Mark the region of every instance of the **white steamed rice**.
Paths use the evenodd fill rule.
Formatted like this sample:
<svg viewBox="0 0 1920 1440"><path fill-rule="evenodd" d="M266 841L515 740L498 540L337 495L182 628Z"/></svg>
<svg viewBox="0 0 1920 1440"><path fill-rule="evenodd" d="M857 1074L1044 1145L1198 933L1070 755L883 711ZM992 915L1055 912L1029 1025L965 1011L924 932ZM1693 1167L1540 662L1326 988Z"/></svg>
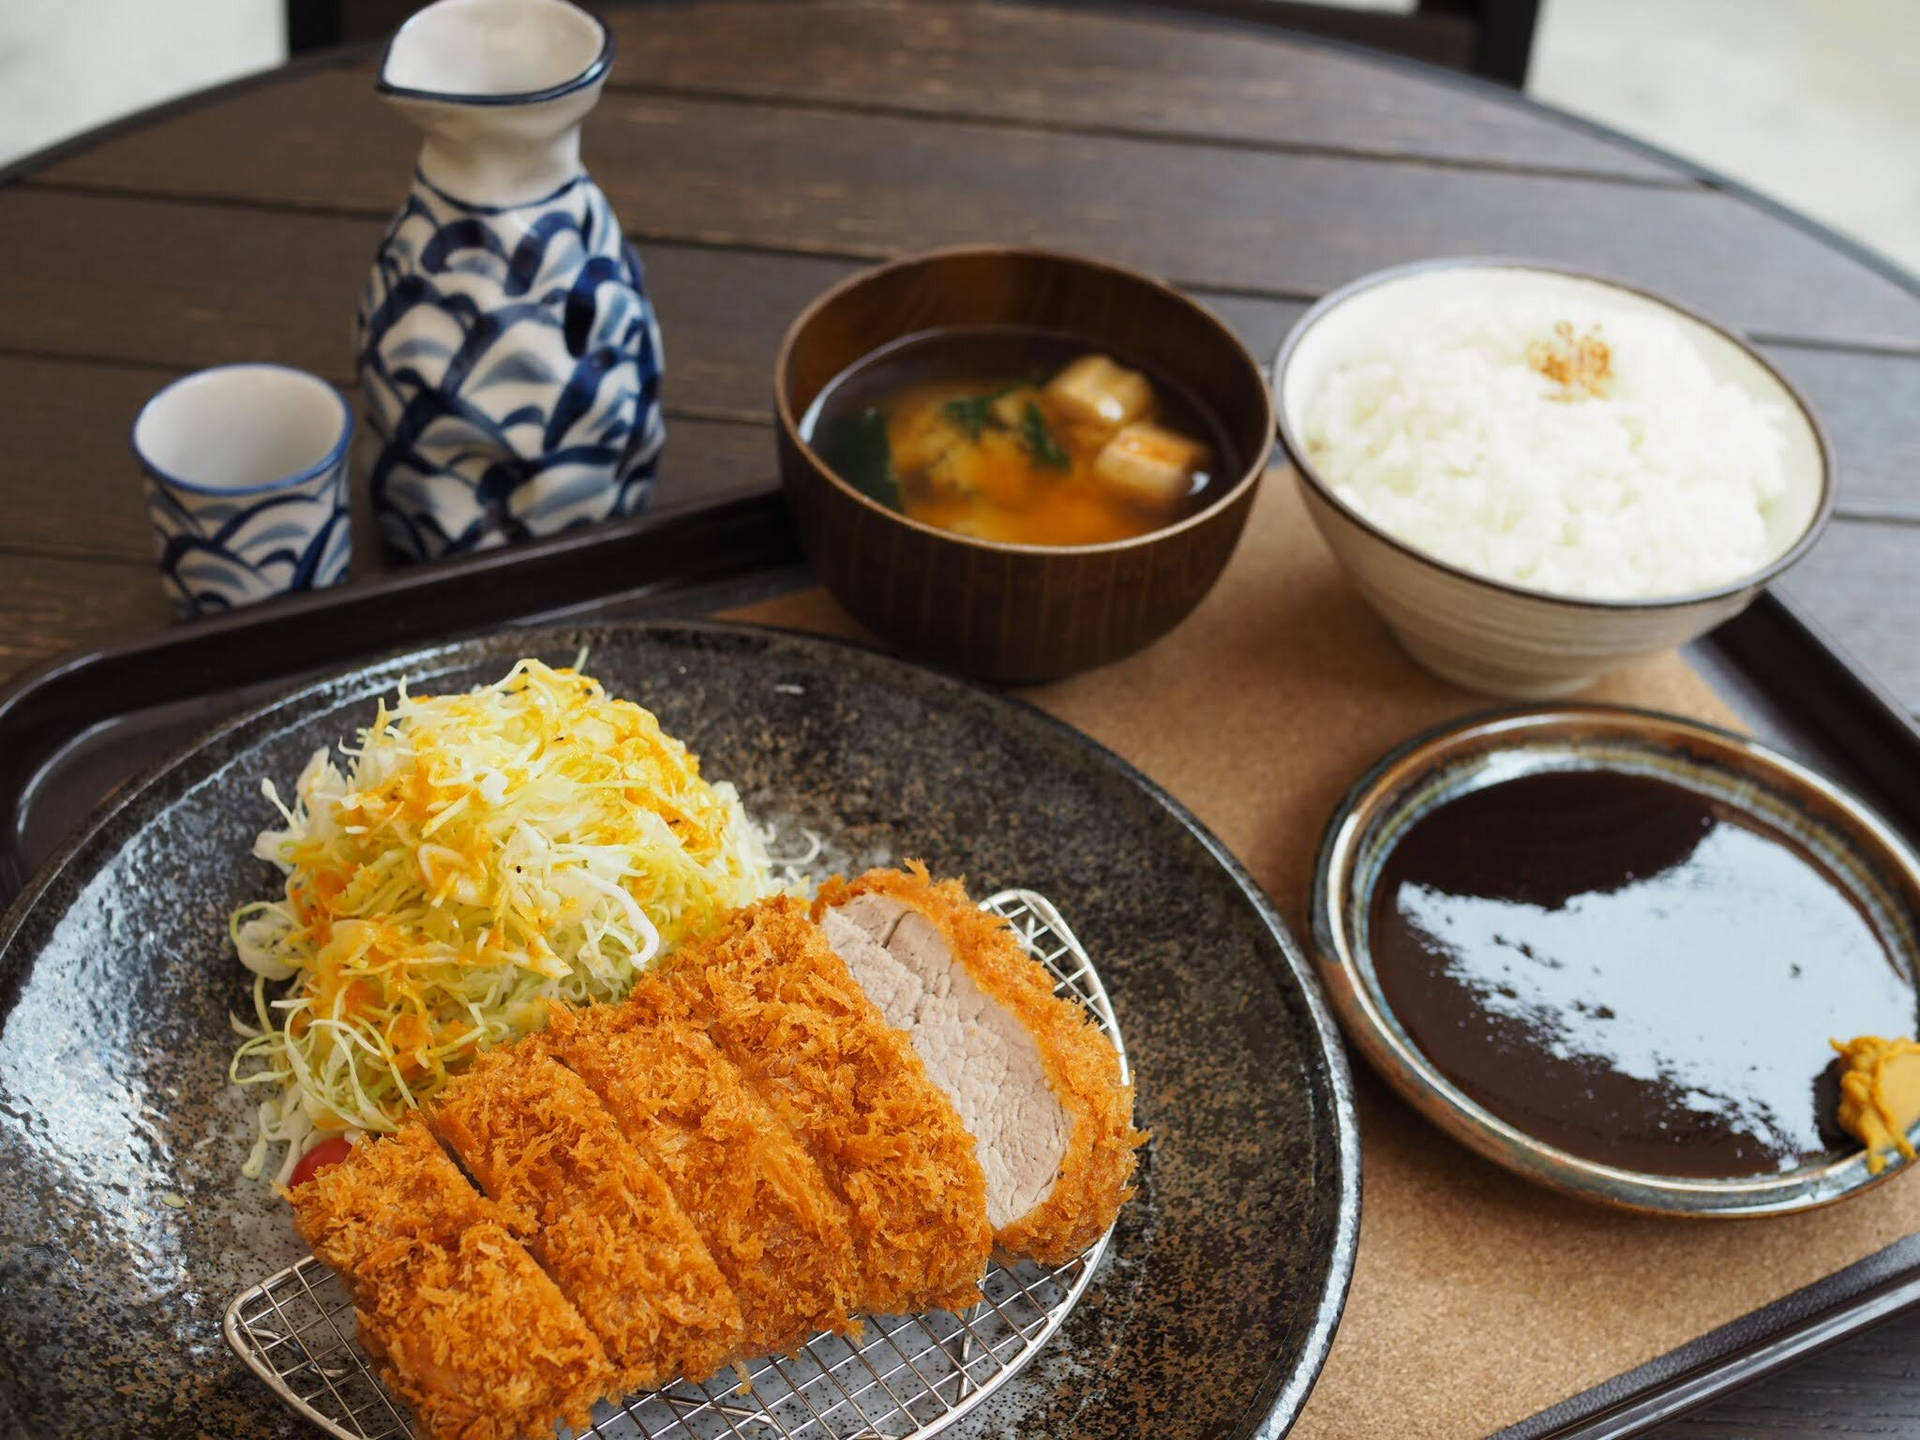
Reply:
<svg viewBox="0 0 1920 1440"><path fill-rule="evenodd" d="M1725 584L1770 562L1782 547L1768 538L1767 511L1786 491L1783 413L1732 383L1717 379L1678 322L1581 296L1541 293L1493 296L1430 312L1404 333L1359 344L1329 369L1304 408L1304 440L1317 471L1342 500L1385 531L1435 557L1492 578L1557 594L1631 600L1679 595ZM1611 353L1612 378L1601 394L1556 399L1562 388L1529 363L1529 346L1550 339L1561 321L1583 336L1596 327Z"/></svg>

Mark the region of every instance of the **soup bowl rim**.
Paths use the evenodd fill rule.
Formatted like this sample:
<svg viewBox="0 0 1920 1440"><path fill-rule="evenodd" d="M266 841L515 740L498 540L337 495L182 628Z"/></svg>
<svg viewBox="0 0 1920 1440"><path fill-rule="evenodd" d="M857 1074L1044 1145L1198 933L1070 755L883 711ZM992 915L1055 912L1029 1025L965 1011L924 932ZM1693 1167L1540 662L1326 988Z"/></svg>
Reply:
<svg viewBox="0 0 1920 1440"><path fill-rule="evenodd" d="M1067 556L1112 553L1159 542L1205 524L1240 501L1262 479L1270 465L1277 433L1275 402L1263 368L1248 347L1215 312L1167 282L1137 268L1065 250L1042 247L987 244L944 247L900 257L846 276L815 297L789 325L776 356L774 378L776 411L781 430L818 474L845 496L877 514L930 537L990 553ZM990 540L929 524L875 501L840 475L803 436L791 402L787 380L795 344L826 307L852 291L887 274L913 266L973 256L1017 256L1100 270L1158 291L1194 311L1217 331L1221 341L1231 347L1257 385L1265 417L1261 440L1232 483L1204 507L1174 522L1123 539L1081 544L1050 544ZM1211 401L1188 385L1196 400L1211 407ZM1071 324L1060 327L1064 333L1086 334ZM877 346L862 353L855 365L877 352ZM1217 410L1211 418L1221 425Z"/></svg>

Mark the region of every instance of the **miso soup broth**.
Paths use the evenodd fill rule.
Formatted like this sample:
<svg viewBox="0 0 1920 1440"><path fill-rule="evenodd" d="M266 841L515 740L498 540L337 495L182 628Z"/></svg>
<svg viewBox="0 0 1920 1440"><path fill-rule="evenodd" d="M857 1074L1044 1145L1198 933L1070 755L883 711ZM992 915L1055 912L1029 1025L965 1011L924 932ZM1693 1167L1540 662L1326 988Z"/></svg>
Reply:
<svg viewBox="0 0 1920 1440"><path fill-rule="evenodd" d="M803 416L799 433L837 475L870 497L925 524L992 541L1046 545L1097 544L1143 535L1187 516L1210 502L1238 470L1218 423L1185 391L1137 363L1070 334L1012 326L931 330L903 338L868 355L831 381Z"/></svg>

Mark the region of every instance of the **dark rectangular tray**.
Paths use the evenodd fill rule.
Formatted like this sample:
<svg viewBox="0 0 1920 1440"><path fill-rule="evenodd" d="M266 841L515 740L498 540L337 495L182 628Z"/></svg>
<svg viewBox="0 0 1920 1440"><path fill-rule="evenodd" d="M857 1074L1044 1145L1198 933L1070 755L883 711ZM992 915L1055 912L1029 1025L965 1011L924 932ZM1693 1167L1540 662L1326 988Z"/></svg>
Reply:
<svg viewBox="0 0 1920 1440"><path fill-rule="evenodd" d="M0 694L0 906L4 906L112 794L223 719L315 675L414 646L538 622L703 614L810 584L777 493L768 492L613 524L524 546L400 572L342 589L286 599L57 660L18 679ZM1688 657L1761 738L1849 786L1910 840L1920 842L1920 727L1784 599L1770 594L1688 650ZM1920 1234L1502 1431L1492 1440L1614 1440L1636 1434L1920 1303Z"/></svg>

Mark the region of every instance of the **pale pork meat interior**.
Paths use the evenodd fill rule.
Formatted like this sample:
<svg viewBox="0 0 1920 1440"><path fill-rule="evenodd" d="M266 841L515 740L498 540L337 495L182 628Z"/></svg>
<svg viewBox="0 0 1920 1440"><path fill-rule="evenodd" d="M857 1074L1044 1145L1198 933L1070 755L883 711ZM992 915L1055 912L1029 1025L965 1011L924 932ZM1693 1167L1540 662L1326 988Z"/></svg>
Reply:
<svg viewBox="0 0 1920 1440"><path fill-rule="evenodd" d="M948 1095L974 1139L987 1182L986 1198L989 1223L998 1231L1041 1204L1051 1193L1067 1149L1072 1122L1050 1088L1036 1042L1012 1012L982 992L929 918L889 895L867 892L823 913L822 926L830 944L891 1025L907 1032L934 1082Z"/></svg>
<svg viewBox="0 0 1920 1440"><path fill-rule="evenodd" d="M1026 952L1004 921L981 911L956 881L934 882L923 865L909 860L904 870L876 869L849 880L835 876L823 885L811 912L830 945L888 1021L906 1032L925 1067L973 1135L987 1183L986 1204L998 1252L1057 1265L1082 1252L1110 1227L1131 1189L1137 1149L1147 1137L1132 1126L1132 1095L1115 1048L1077 1001L1055 993L1053 974Z"/></svg>

